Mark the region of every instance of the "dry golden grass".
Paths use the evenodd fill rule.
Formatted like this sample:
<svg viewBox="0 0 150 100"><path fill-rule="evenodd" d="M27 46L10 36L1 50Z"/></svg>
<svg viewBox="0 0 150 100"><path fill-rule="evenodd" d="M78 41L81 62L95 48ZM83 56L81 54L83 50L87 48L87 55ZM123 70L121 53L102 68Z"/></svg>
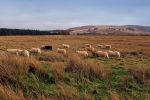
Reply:
<svg viewBox="0 0 150 100"><path fill-rule="evenodd" d="M103 67L100 62L94 61L85 61L77 55L72 55L69 60L69 62L66 69L67 72L78 73L80 79L81 78L85 77L91 80L93 80L93 78L106 79L110 77L111 75L111 71L109 70L105 70L107 69Z"/></svg>
<svg viewBox="0 0 150 100"><path fill-rule="evenodd" d="M40 63L41 62L39 62L34 58L19 57L14 55L1 54L0 57L0 83L5 84L7 83L13 85L17 85L19 79L21 79L27 77L28 73L35 73L33 74L38 73L41 77L45 78L47 77L47 73L46 72L42 67Z"/></svg>
<svg viewBox="0 0 150 100"><path fill-rule="evenodd" d="M86 99L93 99L92 95L93 96L88 87L90 87L90 83L97 85L95 78L99 80L103 88L105 89L106 81L112 81L112 85L116 85L114 91L121 87L124 92L130 85L131 80L123 75L126 71L120 67L124 66L129 62L134 64L138 63L133 60L130 62L125 59L130 59L127 57L123 59L122 55L126 56L128 54L134 58L140 57L139 55L145 55L141 57L143 57L147 57L140 61L143 63L150 55L150 36L10 36L4 36L0 38L0 51L2 52L9 48L16 48L25 49L29 50L30 48L35 47L39 48L44 45L52 45L54 49L53 51L42 51L42 55L34 55L34 57L28 57L30 58L22 57L18 57L14 55L10 55L0 54L0 83L3 85L0 85L0 97L3 99L35 99L35 94L37 98L44 100L52 98L57 99L69 99L73 100L74 98L81 99L80 92L82 92L77 89L80 82L81 87L84 81L79 81L85 79L89 81L87 88L89 89L85 93L82 90L83 98ZM96 59L91 53L91 57L83 58L73 54L78 50L86 50L83 45L87 43L90 44L97 50L101 50L106 51L108 50L98 48L96 44L108 44L112 45L112 50L116 50L121 52L121 59ZM148 83L150 75L150 71L149 68L140 68L138 69L131 69L130 74L136 82L137 84L142 83L142 85ZM29 90L32 86L33 92L26 93L22 88L15 87L19 79L25 79L30 77L30 81L25 82L25 90ZM67 57L57 53L57 48L60 47L61 49L63 43L68 44L72 47L67 50ZM51 84L54 84L54 83L48 82L44 80L51 80L50 76L54 78L56 91L52 97L46 94L52 90L49 90ZM110 99L115 100L119 100L121 97L115 92L110 92ZM76 86L70 86L66 85L64 78L66 79L66 76L70 83L70 84ZM43 67L48 66L48 68L51 68L51 72L49 72ZM104 63L109 66L111 70L107 67L106 67L101 63ZM113 80L112 76L117 77L117 78ZM35 81L33 80L33 76L37 80ZM48 75L52 72L52 76ZM43 65L47 63L50 65ZM114 69L111 67L115 65ZM117 83L117 81L119 85L113 83ZM22 92L16 92L20 90ZM72 84L71 82L76 82ZM44 84L44 86L39 86ZM12 86L14 88L9 88ZM99 88L98 86L99 91L101 91ZM108 91L104 90L102 91Z"/></svg>
<svg viewBox="0 0 150 100"><path fill-rule="evenodd" d="M0 84L0 99L3 100L36 100L34 99L38 100L36 99L41 100L51 100L51 97L40 94L39 93L37 98L36 98L32 96L30 97L26 97L23 92L23 91L20 90L16 92L17 91L12 90L14 89L8 86L5 86Z"/></svg>
<svg viewBox="0 0 150 100"><path fill-rule="evenodd" d="M113 92L110 92L110 100L121 100L119 95Z"/></svg>
<svg viewBox="0 0 150 100"><path fill-rule="evenodd" d="M63 55L56 52L44 52L40 55L42 56L39 56L39 60L41 61L45 61L56 62L64 62L65 60L64 56Z"/></svg>
<svg viewBox="0 0 150 100"><path fill-rule="evenodd" d="M69 52L71 52L79 49L82 50L83 44L87 43L91 44L93 44L91 45L97 49L99 48L95 45L98 44L108 44L112 45L112 50L118 50L122 52L140 51L145 52L150 52L150 36L10 36L2 36L4 37L0 37L0 48L1 50L5 50L7 48L18 48L29 49L32 47L40 47L43 45L48 44L53 46L54 50L55 51L57 47L61 47L62 42L63 43L66 43L71 45L71 49L69 49Z"/></svg>
<svg viewBox="0 0 150 100"><path fill-rule="evenodd" d="M52 73L55 80L56 81L62 80L64 78L65 68L64 63L60 63L56 62L58 63L53 63L51 69L52 67Z"/></svg>
<svg viewBox="0 0 150 100"><path fill-rule="evenodd" d="M0 99L5 100L25 100L25 98L22 91L19 91L17 94L15 91L14 92L12 88L4 86L0 84Z"/></svg>
<svg viewBox="0 0 150 100"><path fill-rule="evenodd" d="M78 90L76 88L72 87L65 86L64 84L57 84L56 89L57 90L55 96L55 98L53 99L58 100L58 99L61 100L79 100L80 98Z"/></svg>

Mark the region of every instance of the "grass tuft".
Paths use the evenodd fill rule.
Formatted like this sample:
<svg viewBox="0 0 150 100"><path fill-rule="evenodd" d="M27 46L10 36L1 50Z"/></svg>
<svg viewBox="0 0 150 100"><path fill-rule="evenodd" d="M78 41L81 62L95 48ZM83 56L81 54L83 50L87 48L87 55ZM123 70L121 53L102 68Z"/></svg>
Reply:
<svg viewBox="0 0 150 100"><path fill-rule="evenodd" d="M79 78L83 78L83 77L87 78L91 80L95 79L93 78L105 79L109 78L111 76L111 72L110 70L106 70L102 65L100 62L94 61L92 61L88 60L90 61L85 61L78 56L76 55L72 55L70 59L66 69L67 72L78 73L79 77Z"/></svg>

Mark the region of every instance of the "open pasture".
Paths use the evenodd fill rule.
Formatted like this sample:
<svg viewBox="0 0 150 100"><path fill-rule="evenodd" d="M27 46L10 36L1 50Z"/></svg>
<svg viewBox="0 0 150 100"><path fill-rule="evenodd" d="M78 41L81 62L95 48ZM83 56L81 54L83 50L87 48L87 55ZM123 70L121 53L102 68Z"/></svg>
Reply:
<svg viewBox="0 0 150 100"><path fill-rule="evenodd" d="M41 54L33 54L28 57L21 57L13 55L0 55L0 98L5 99L44 99L46 100L51 98L52 99L76 100L80 99L87 100L95 100L93 99L102 100L144 100L149 100L150 96L150 36L81 36L75 36L61 35L59 36L8 36L0 37L0 51L4 52L8 49L25 49L29 50L32 48L39 48L45 45L50 45L54 48L52 51L44 51L43 49ZM122 54L120 58L110 58L110 59L92 56L86 57L81 57L75 52L78 50L85 50L85 44L90 44L97 50L108 51L108 49L102 49L97 46L97 44L107 44L112 46L111 50L118 51ZM61 48L63 43L65 44L69 44L71 48L67 48L67 54L65 55L60 54L57 52L57 48Z"/></svg>

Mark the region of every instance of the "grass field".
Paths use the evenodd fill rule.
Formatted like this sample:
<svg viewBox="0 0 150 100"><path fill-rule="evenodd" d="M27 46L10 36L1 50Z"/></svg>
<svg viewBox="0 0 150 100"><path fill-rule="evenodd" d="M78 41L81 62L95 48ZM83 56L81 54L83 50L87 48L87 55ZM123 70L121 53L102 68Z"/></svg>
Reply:
<svg viewBox="0 0 150 100"><path fill-rule="evenodd" d="M25 99L34 99L45 100L49 99L76 100L140 100L149 100L150 96L150 36L14 36L8 37L0 37L0 49L2 53L0 54L0 99L12 99L16 100ZM97 58L92 56L85 58L81 57L76 54L76 50L85 50L84 45L87 43L91 44L97 50L101 50L95 45L100 44L108 44L112 45L112 50L116 50L121 52L121 58L113 58L109 59L101 58ZM33 47L40 47L43 45L53 45L53 51L42 51L42 55L37 55L33 54L30 58L24 57L19 57L12 55L8 55L2 54L8 48L15 48L26 49L28 50ZM67 51L67 55L62 55L57 53L57 48L62 46L60 45L63 43L69 44L71 47Z"/></svg>

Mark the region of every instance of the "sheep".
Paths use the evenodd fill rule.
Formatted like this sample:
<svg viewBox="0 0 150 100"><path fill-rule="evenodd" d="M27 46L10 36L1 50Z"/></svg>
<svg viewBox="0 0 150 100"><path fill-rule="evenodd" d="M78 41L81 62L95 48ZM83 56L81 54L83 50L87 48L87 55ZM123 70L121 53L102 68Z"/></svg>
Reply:
<svg viewBox="0 0 150 100"><path fill-rule="evenodd" d="M104 48L107 49L111 49L111 45L104 45Z"/></svg>
<svg viewBox="0 0 150 100"><path fill-rule="evenodd" d="M102 49L111 49L111 45L102 45L98 44L97 46L101 48Z"/></svg>
<svg viewBox="0 0 150 100"><path fill-rule="evenodd" d="M57 51L58 53L66 55L67 51L64 49L57 48Z"/></svg>
<svg viewBox="0 0 150 100"><path fill-rule="evenodd" d="M87 51L88 51L93 55L91 56L96 56L96 51L94 47L86 47Z"/></svg>
<svg viewBox="0 0 150 100"><path fill-rule="evenodd" d="M86 47L93 47L89 44L85 44Z"/></svg>
<svg viewBox="0 0 150 100"><path fill-rule="evenodd" d="M24 56L29 57L30 55L29 56L29 51L27 50L21 50L23 51L19 51L18 54L20 56Z"/></svg>
<svg viewBox="0 0 150 100"><path fill-rule="evenodd" d="M109 49L108 53L110 57L116 57L120 58L121 55L119 51L110 51Z"/></svg>
<svg viewBox="0 0 150 100"><path fill-rule="evenodd" d="M87 50L93 52L95 51L95 48L93 47L86 47Z"/></svg>
<svg viewBox="0 0 150 100"><path fill-rule="evenodd" d="M102 57L109 58L108 52L101 51L97 51L96 54L98 57Z"/></svg>
<svg viewBox="0 0 150 100"><path fill-rule="evenodd" d="M20 49L8 49L6 50L8 53L15 54L18 56L20 55L17 53L23 51Z"/></svg>
<svg viewBox="0 0 150 100"><path fill-rule="evenodd" d="M66 44L62 44L63 47L66 48L70 48L70 45Z"/></svg>
<svg viewBox="0 0 150 100"><path fill-rule="evenodd" d="M44 45L46 46L41 47L41 49L48 50L52 50L53 48L53 47L49 45Z"/></svg>
<svg viewBox="0 0 150 100"><path fill-rule="evenodd" d="M75 51L80 55L86 57L88 57L88 52L86 51Z"/></svg>
<svg viewBox="0 0 150 100"><path fill-rule="evenodd" d="M29 51L25 50L17 49L8 49L6 50L8 53L15 54L18 56L22 56L20 55L25 56L29 57Z"/></svg>
<svg viewBox="0 0 150 100"><path fill-rule="evenodd" d="M33 53L41 54L41 49L39 48L32 48L31 47L30 52Z"/></svg>
<svg viewBox="0 0 150 100"><path fill-rule="evenodd" d="M19 51L23 51L20 49L7 49L6 51L11 53L15 53Z"/></svg>
<svg viewBox="0 0 150 100"><path fill-rule="evenodd" d="M97 44L99 45L96 45L102 49L104 48L104 45Z"/></svg>

